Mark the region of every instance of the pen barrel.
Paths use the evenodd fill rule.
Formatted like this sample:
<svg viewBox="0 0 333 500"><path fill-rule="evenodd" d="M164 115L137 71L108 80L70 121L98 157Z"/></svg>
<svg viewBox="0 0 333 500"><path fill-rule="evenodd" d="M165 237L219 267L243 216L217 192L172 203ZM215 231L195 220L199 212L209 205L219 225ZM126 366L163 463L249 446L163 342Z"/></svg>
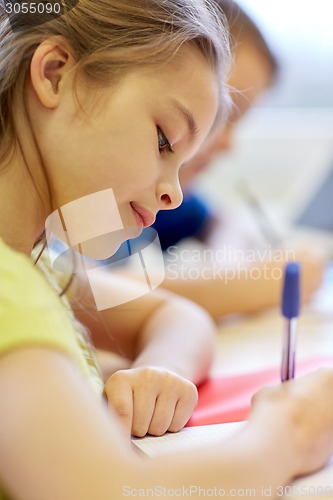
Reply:
<svg viewBox="0 0 333 500"><path fill-rule="evenodd" d="M293 318L287 321L287 326L284 337L283 342L283 353L281 367L281 381L284 382L295 377L295 348L296 342L297 322L297 318Z"/></svg>

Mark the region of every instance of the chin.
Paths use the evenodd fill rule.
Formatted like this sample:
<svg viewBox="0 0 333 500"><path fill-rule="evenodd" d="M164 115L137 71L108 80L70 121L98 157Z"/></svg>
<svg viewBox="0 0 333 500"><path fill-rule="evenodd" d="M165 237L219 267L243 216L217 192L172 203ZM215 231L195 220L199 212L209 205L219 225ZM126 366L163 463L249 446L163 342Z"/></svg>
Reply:
<svg viewBox="0 0 333 500"><path fill-rule="evenodd" d="M124 230L126 235L126 239L123 241L127 241L125 240L136 238L142 234L144 228L141 226L125 226Z"/></svg>

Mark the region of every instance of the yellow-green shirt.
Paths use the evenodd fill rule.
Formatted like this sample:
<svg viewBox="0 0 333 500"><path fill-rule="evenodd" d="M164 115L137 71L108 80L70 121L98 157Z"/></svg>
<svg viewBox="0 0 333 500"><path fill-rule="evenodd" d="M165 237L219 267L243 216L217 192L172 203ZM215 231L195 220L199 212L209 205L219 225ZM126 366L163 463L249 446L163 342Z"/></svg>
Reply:
<svg viewBox="0 0 333 500"><path fill-rule="evenodd" d="M69 354L98 396L102 393L103 385L94 357L87 331L75 318L66 296L58 297L64 282L68 277L54 270L48 263L47 254L41 257L38 263L38 268L33 266L33 261L28 257L11 249L0 239L0 356L7 351L27 345L45 345L64 351Z"/></svg>
<svg viewBox="0 0 333 500"><path fill-rule="evenodd" d="M52 269L48 262L47 253L39 260L38 267L34 267L32 259L11 249L0 238L0 357L11 350L28 346L47 346L64 352L69 355L95 393L100 397L103 389L103 383L95 360L86 329L75 318L67 298L63 295L60 299L59 294L63 286L64 276ZM4 498L0 490L0 499Z"/></svg>

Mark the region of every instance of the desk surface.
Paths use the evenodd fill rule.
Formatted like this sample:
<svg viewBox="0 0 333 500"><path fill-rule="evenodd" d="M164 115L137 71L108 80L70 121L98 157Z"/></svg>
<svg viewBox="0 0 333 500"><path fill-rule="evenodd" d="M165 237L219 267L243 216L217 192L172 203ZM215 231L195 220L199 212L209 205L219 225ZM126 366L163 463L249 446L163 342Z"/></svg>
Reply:
<svg viewBox="0 0 333 500"><path fill-rule="evenodd" d="M233 375L277 366L281 363L282 339L285 323L278 309L274 308L251 316L234 316L226 318L221 321L217 342L217 354L212 373L222 375ZM315 297L311 304L303 307L298 323L296 361L319 355L333 356L333 287L321 290Z"/></svg>

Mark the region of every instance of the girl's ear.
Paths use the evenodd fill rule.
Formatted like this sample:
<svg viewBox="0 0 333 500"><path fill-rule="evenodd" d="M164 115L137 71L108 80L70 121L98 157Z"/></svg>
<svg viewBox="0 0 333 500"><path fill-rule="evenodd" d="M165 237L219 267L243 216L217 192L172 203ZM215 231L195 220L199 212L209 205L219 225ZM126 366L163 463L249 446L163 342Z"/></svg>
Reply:
<svg viewBox="0 0 333 500"><path fill-rule="evenodd" d="M31 83L37 97L42 105L51 109L55 108L59 102L63 80L67 73L74 67L75 63L74 59L62 38L58 37L48 39L41 43L35 51L32 57L30 67L30 73Z"/></svg>

